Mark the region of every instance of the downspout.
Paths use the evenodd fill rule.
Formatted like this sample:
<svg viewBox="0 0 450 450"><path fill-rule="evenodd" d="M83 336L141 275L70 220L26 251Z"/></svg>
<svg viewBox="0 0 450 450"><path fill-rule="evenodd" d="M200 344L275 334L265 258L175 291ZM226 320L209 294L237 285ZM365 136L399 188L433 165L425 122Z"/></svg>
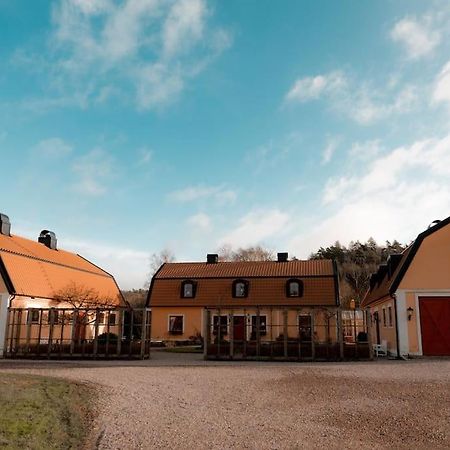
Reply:
<svg viewBox="0 0 450 450"><path fill-rule="evenodd" d="M397 355L396 359L400 360L404 360L403 359L400 352L399 331L398 321L397 306L397 300L395 292L394 294L390 294L391 298L392 298L394 303L395 319L396 340L397 354Z"/></svg>

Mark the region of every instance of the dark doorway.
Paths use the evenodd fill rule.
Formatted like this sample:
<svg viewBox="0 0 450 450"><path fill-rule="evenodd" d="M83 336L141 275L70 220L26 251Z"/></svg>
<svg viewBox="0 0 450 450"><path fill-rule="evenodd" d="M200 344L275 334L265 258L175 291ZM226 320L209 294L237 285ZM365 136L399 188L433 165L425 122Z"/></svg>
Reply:
<svg viewBox="0 0 450 450"><path fill-rule="evenodd" d="M374 312L374 318L376 329L376 344L380 345L381 344L380 335L380 326L379 321L380 323L378 312Z"/></svg>
<svg viewBox="0 0 450 450"><path fill-rule="evenodd" d="M233 316L233 336L234 340L240 340L242 341L246 339L246 337L245 316Z"/></svg>

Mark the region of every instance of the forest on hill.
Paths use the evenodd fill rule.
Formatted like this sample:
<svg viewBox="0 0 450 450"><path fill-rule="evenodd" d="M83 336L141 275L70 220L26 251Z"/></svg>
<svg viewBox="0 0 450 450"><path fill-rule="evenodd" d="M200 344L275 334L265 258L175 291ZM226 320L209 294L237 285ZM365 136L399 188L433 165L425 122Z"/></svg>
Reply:
<svg viewBox="0 0 450 450"><path fill-rule="evenodd" d="M385 262L390 255L403 252L407 246L400 243L396 240L392 242L388 241L381 245L371 238L365 242L351 242L347 247L337 242L327 247L321 247L309 256L309 259L334 259L337 263L339 275L341 303L347 308L353 298L358 307L369 286L369 279L371 274L377 271L379 264ZM253 246L235 249L229 246L224 246L218 252L220 261L268 261L276 259L276 254L272 250L259 246ZM176 256L170 251L165 248L162 252L150 256L150 269L144 289L135 289L123 292L126 299L132 306L144 306L149 285L153 275L163 263L176 261ZM294 255L291 259L296 259Z"/></svg>

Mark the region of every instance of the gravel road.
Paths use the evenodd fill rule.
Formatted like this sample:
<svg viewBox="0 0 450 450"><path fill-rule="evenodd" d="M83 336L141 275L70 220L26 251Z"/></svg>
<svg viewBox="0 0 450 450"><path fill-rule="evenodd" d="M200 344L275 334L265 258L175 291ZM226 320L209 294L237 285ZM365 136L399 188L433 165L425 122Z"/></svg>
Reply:
<svg viewBox="0 0 450 450"><path fill-rule="evenodd" d="M93 425L93 446L102 449L141 449L160 448L183 449L246 449L339 448L450 448L450 360L420 360L408 362L391 361L364 363L273 364L267 363L204 363L195 355L169 355L155 352L153 360L133 363L107 362L52 363L0 361L0 371L14 371L62 377L73 380L94 383L99 391L98 418Z"/></svg>

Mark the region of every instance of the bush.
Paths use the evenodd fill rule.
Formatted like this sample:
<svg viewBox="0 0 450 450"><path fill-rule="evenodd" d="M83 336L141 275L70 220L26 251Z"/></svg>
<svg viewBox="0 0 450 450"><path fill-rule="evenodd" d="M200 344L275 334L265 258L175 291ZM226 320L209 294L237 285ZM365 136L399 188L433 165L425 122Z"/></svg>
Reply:
<svg viewBox="0 0 450 450"><path fill-rule="evenodd" d="M103 333L98 336L97 340L99 344L106 344L109 337L109 343L114 344L112 343L117 343L118 339L118 337L116 334L112 333Z"/></svg>

